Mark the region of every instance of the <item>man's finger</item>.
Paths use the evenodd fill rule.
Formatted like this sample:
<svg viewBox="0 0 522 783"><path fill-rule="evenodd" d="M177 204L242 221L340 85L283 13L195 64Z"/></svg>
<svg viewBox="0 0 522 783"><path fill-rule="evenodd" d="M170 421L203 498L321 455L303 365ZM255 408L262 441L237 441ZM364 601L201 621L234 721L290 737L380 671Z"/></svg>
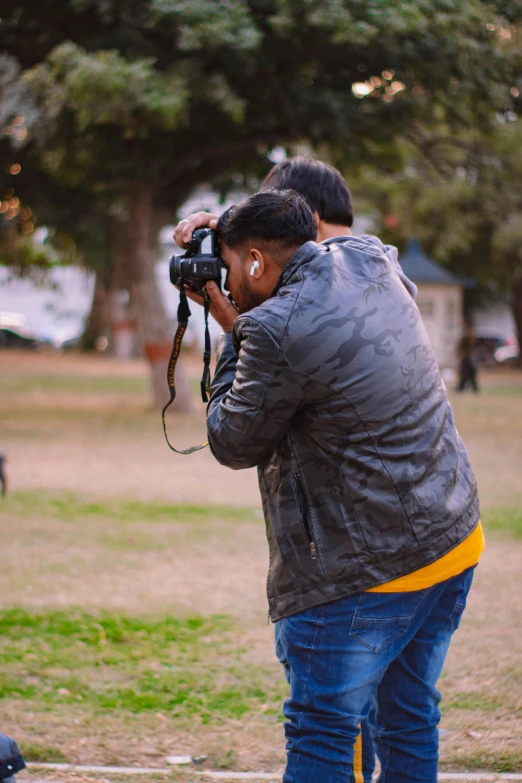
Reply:
<svg viewBox="0 0 522 783"><path fill-rule="evenodd" d="M217 223L218 215L206 212L200 211L190 215L179 223L174 232L174 238L177 244L182 247L189 242L194 231L199 228L209 227L213 229L217 228Z"/></svg>
<svg viewBox="0 0 522 783"><path fill-rule="evenodd" d="M231 302L229 298L222 293L215 282L209 281L207 284L207 289L211 302L210 313L225 332L231 331L235 320L239 314L237 307ZM186 285L185 289L187 298L199 305L204 305L203 297L196 293Z"/></svg>
<svg viewBox="0 0 522 783"><path fill-rule="evenodd" d="M198 213L190 218L184 226L182 234L184 243L190 242L194 229L208 227L215 229L217 226L217 219L212 215L202 212L204 213Z"/></svg>
<svg viewBox="0 0 522 783"><path fill-rule="evenodd" d="M209 281L206 285L207 291L211 300L215 304L221 304L221 300L225 298L218 286L215 282Z"/></svg>
<svg viewBox="0 0 522 783"><path fill-rule="evenodd" d="M203 305L204 303L203 297L193 291L190 287L186 286L185 285L185 290L187 297L188 298L193 301L200 305ZM179 286L178 289L179 291Z"/></svg>

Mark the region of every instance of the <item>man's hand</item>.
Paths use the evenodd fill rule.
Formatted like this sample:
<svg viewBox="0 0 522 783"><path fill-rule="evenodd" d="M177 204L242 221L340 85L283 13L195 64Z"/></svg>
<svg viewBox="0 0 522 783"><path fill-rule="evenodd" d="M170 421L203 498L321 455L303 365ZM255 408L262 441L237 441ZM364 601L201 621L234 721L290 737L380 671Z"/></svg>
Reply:
<svg viewBox="0 0 522 783"><path fill-rule="evenodd" d="M211 314L222 328L224 332L231 332L233 324L239 313L228 297L221 292L217 284L213 281L209 281L206 286L211 302L210 309ZM185 289L188 298L197 303L203 306L203 297L195 293L187 286Z"/></svg>
<svg viewBox="0 0 522 783"><path fill-rule="evenodd" d="M206 286L211 301L210 312L225 332L231 332L233 324L239 313L228 297L223 294L215 282L209 281ZM174 233L174 238L179 247L184 247L190 240L195 229L208 227L212 229L217 229L218 216L204 211L200 211L189 216L178 224ZM193 292L190 287L186 286L187 297L198 304L203 305L203 299L200 295Z"/></svg>
<svg viewBox="0 0 522 783"><path fill-rule="evenodd" d="M174 239L179 247L185 247L191 239L193 233L195 229L208 227L215 230L217 227L218 216L204 211L200 211L179 222L174 233Z"/></svg>

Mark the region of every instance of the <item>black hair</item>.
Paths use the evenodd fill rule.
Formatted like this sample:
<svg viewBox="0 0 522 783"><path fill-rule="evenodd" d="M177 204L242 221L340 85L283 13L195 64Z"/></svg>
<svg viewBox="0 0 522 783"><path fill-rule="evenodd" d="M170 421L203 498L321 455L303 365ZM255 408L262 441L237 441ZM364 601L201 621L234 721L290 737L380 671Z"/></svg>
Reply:
<svg viewBox="0 0 522 783"><path fill-rule="evenodd" d="M315 239L317 234L317 226L311 210L303 197L293 190L268 190L257 194L232 207L221 216L218 222L218 231L220 240L233 250L253 241L265 246L269 245L271 254L277 264L284 266L289 257L288 251L297 249L307 242Z"/></svg>
<svg viewBox="0 0 522 783"><path fill-rule="evenodd" d="M351 194L345 181L338 170L329 164L310 158L299 156L281 162L275 165L270 171L263 182L262 189L266 190L270 188L285 189L293 189L304 197L313 212L317 212L320 219L328 223L351 227L353 223L353 203Z"/></svg>

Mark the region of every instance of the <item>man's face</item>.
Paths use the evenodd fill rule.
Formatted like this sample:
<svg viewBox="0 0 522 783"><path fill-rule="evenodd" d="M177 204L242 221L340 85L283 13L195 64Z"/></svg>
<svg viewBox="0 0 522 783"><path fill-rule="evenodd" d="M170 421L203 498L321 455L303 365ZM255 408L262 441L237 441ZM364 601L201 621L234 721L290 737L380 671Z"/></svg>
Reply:
<svg viewBox="0 0 522 783"><path fill-rule="evenodd" d="M227 273L224 285L225 290L229 291L240 313L249 311L268 299L273 289L267 294L264 286L256 285L254 279L250 276L249 271L256 258L249 251L245 251L244 257L222 243L221 248L221 257Z"/></svg>

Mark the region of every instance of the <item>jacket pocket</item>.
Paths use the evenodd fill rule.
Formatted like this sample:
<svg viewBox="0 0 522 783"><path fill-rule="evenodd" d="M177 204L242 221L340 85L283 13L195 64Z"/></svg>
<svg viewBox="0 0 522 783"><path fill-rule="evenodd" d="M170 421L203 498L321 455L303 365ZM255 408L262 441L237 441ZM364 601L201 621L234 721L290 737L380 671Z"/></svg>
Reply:
<svg viewBox="0 0 522 783"><path fill-rule="evenodd" d="M312 531L310 520L310 514L300 474L298 472L294 474L294 478L296 493L304 534L309 546L311 559L313 560L317 559L317 550Z"/></svg>

